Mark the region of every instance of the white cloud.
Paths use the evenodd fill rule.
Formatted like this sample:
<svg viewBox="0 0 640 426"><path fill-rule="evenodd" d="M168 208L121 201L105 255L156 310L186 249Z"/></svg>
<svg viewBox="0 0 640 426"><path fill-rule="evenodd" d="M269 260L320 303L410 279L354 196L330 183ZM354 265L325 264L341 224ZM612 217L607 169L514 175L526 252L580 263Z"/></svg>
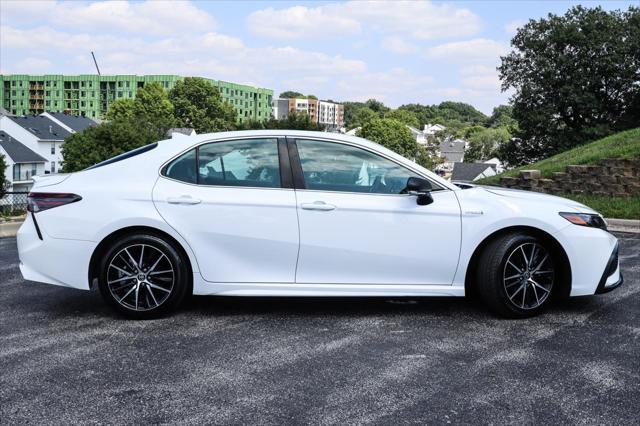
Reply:
<svg viewBox="0 0 640 426"><path fill-rule="evenodd" d="M381 43L381 48L390 52L398 54L407 54L415 52L418 49L412 44L407 42L402 38L398 36L390 36L384 38Z"/></svg>
<svg viewBox="0 0 640 426"><path fill-rule="evenodd" d="M106 74L143 74L148 73L167 74L200 75L236 81L240 78L255 81L267 81L273 77L301 74L328 76L366 72L366 64L360 60L290 47L248 47L240 39L217 33L207 33L194 36L182 35L178 37L153 40L82 33L72 34L44 27L26 30L0 26L2 49L28 50L58 60L68 55L77 64L85 67L84 72L92 71L93 64L77 54L77 45L86 46L88 56L90 50L96 50L101 71ZM18 62L2 66L14 73L37 73L37 68Z"/></svg>
<svg viewBox="0 0 640 426"><path fill-rule="evenodd" d="M199 9L189 2L183 1L151 1L139 2L117 1L101 1L92 3L64 1L17 1L2 3L2 22L14 26L21 24L38 23L47 23L61 27L95 31L112 30L149 35L168 35L184 33L190 33L215 30L216 24L215 19L209 14Z"/></svg>
<svg viewBox="0 0 640 426"><path fill-rule="evenodd" d="M246 21L249 30L260 36L279 38L294 38L337 37L358 34L367 30L385 33L397 33L408 34L419 39L429 39L468 36L476 34L483 26L479 17L467 9L448 4L436 5L429 1L350 1L345 3L321 5L317 7L295 6L283 9L268 8L251 13Z"/></svg>
<svg viewBox="0 0 640 426"><path fill-rule="evenodd" d="M361 30L360 24L353 19L342 15L329 15L324 11L324 7L312 8L301 6L295 6L286 9L278 10L269 8L253 12L247 19L248 28L257 35L274 38L316 37L320 36L331 37L358 34Z"/></svg>
<svg viewBox="0 0 640 426"><path fill-rule="evenodd" d="M478 38L469 40L442 44L428 49L426 54L428 58L453 62L467 63L474 62L495 63L499 58L499 56L507 53L508 47L504 43L488 39Z"/></svg>
<svg viewBox="0 0 640 426"><path fill-rule="evenodd" d="M18 66L25 69L31 69L46 70L50 68L52 64L50 60L43 58L32 57L28 57L23 60L19 62Z"/></svg>
<svg viewBox="0 0 640 426"><path fill-rule="evenodd" d="M392 106L398 106L398 95L409 96L413 99L405 99L405 102L415 102L423 98L434 86L435 81L433 76L414 73L402 68L394 68L388 71L380 72L366 72L339 76L337 80L336 93L332 94L332 98L338 100L352 100L363 101L372 98L388 103Z"/></svg>
<svg viewBox="0 0 640 426"><path fill-rule="evenodd" d="M484 90L500 90L500 80L497 74L486 74L484 75L470 76L462 79L461 82L465 87L469 87L473 89Z"/></svg>
<svg viewBox="0 0 640 426"><path fill-rule="evenodd" d="M505 32L510 36L512 36L516 34L518 28L519 28L526 24L528 22L525 20L515 20L508 23L504 26Z"/></svg>

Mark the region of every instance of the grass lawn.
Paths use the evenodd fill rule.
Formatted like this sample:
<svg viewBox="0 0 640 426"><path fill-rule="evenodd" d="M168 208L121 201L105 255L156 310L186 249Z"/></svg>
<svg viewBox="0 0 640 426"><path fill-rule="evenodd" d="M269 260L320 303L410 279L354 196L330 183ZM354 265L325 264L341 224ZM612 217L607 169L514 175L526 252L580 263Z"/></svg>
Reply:
<svg viewBox="0 0 640 426"><path fill-rule="evenodd" d="M640 195L627 198L617 198L588 195L557 194L563 197L577 201L590 207L602 214L605 218L626 219L640 219Z"/></svg>
<svg viewBox="0 0 640 426"><path fill-rule="evenodd" d="M488 177L476 183L490 185L498 184L501 176L518 176L519 170L540 170L544 177L551 177L552 173L560 171L564 172L567 165L580 165L597 163L599 160L607 158L621 158L628 159L640 157L640 128L638 128L614 134L604 138L575 148L561 153L538 162L517 168L496 176Z"/></svg>

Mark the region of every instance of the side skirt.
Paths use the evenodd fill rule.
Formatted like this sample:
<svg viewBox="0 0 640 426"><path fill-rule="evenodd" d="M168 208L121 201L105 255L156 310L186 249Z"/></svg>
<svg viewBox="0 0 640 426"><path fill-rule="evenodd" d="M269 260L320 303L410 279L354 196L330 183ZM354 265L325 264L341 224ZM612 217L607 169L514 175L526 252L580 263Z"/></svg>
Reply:
<svg viewBox="0 0 640 426"><path fill-rule="evenodd" d="M194 273L194 280L193 295L249 296L282 296L323 297L339 296L344 297L373 297L377 296L386 297L392 296L396 297L405 296L464 297L464 286L438 285L405 285L353 284L307 284L285 283L216 283L204 281L199 273Z"/></svg>

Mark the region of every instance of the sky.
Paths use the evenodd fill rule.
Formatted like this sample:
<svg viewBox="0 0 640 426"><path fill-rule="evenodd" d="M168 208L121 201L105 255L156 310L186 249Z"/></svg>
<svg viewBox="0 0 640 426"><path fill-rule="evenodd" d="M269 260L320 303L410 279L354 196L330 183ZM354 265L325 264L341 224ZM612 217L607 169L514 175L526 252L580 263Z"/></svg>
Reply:
<svg viewBox="0 0 640 426"><path fill-rule="evenodd" d="M510 51L510 40L517 28L531 19L539 19L550 13L561 14L577 3L591 8L600 5L607 10L628 8L634 1L455 1L451 2L421 1L370 2L366 1L329 2L268 1L70 1L0 0L0 74L96 74L90 51L95 52L102 74L170 74L200 76L273 89L276 95L287 89L338 101L362 101L373 97L392 107L408 103L434 104L447 100L468 102L487 114L496 106L508 102L509 93L502 92L496 67L501 57Z"/></svg>

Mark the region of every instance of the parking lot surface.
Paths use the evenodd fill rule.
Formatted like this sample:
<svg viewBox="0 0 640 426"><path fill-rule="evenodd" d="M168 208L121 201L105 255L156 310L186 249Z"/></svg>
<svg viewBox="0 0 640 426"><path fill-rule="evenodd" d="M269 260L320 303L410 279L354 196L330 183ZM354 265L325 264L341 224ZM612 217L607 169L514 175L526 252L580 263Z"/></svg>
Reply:
<svg viewBox="0 0 640 426"><path fill-rule="evenodd" d="M19 272L15 238L0 239L0 424L142 423L223 424L342 424L506 423L639 424L640 404L640 235L619 234L625 284L614 292L599 296L573 299L551 308L545 315L529 320L504 320L493 317L474 302L462 299L290 299L194 297L180 312L170 318L140 322L123 320L106 307L96 292L88 292L23 281Z"/></svg>

